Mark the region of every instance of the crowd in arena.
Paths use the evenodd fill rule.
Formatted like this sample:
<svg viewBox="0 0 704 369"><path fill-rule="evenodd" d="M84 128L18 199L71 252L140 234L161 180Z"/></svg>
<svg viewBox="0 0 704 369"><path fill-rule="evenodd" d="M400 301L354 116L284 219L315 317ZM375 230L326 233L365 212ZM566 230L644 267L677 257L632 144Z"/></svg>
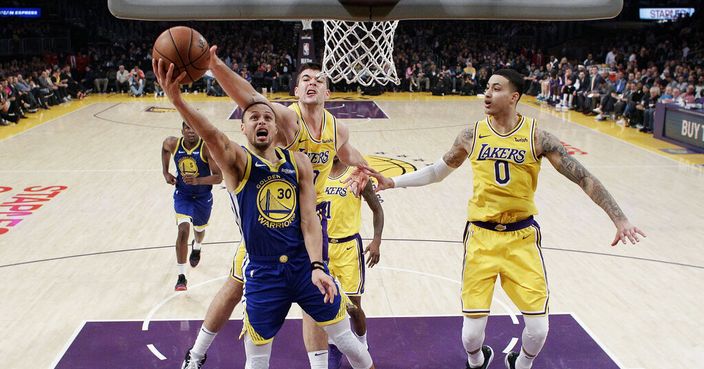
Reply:
<svg viewBox="0 0 704 369"><path fill-rule="evenodd" d="M570 39L558 45L550 44L551 34L564 32L552 23L508 22L439 22L403 21L396 32L394 57L401 84L388 86L386 90L468 95L481 94L493 70L507 67L516 69L526 76L525 93L560 111L572 110L594 116L598 120L609 120L647 132L652 130L655 102L670 102L682 104L701 103L704 92L704 43L698 35L703 32L701 15L666 24L615 32L606 28L596 37L582 37L577 41ZM5 125L18 122L27 114L75 99L81 99L89 93L124 93L136 97L162 94L151 69L151 44L157 35L172 24L161 22L140 22L115 19L103 8L68 6L64 8L66 20L97 33L96 41L69 52L46 52L40 56L0 59L0 124ZM252 83L257 89L269 92L290 91L301 23L266 21L255 25L251 22L197 22L189 25L201 32L208 41L219 46L218 53L231 69ZM224 92L208 72L200 82L184 87L187 91L222 96ZM18 24L13 33L9 22L4 28L14 39L55 31L55 27L34 27ZM341 83L332 86L333 91L357 90L358 86ZM322 47L323 33L316 29L315 37Z"/></svg>

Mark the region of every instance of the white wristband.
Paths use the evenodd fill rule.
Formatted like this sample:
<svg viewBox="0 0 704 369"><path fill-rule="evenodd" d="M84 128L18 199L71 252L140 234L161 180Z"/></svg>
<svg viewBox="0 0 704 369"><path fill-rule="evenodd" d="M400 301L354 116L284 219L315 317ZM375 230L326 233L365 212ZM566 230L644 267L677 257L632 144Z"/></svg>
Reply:
<svg viewBox="0 0 704 369"><path fill-rule="evenodd" d="M394 187L415 187L427 185L441 181L456 169L448 166L442 158L433 164L415 172L408 173L391 179L394 181Z"/></svg>

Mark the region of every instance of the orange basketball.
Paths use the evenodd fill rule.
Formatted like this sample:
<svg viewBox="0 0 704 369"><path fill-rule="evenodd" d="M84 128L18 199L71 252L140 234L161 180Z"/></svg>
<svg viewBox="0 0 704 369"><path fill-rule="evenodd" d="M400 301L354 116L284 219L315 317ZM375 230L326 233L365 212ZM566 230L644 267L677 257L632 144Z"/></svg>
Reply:
<svg viewBox="0 0 704 369"><path fill-rule="evenodd" d="M201 78L208 69L209 61L209 45L203 36L198 32L192 28L181 26L177 26L169 29L160 34L153 46L152 56L154 60L164 59L162 63L166 63L167 68L170 62L174 64L174 77L185 71L187 76L182 80L181 84L188 84Z"/></svg>

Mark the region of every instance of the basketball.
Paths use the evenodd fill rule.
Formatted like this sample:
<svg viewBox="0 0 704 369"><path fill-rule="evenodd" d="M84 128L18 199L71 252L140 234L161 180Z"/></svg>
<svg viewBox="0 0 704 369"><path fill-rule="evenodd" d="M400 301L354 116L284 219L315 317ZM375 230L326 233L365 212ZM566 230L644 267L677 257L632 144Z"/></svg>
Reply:
<svg viewBox="0 0 704 369"><path fill-rule="evenodd" d="M186 75L181 84L188 84L201 78L208 69L209 61L209 47L208 43L202 35L197 31L191 28L182 26L177 26L169 29L160 34L154 43L153 47L152 56L154 60L163 59L168 68L168 63L174 63L174 77L185 71Z"/></svg>

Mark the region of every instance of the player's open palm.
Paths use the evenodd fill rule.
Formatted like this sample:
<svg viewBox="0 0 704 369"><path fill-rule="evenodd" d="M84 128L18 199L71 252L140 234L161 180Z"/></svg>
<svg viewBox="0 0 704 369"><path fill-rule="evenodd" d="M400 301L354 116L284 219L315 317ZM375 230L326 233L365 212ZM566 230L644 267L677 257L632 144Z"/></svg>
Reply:
<svg viewBox="0 0 704 369"><path fill-rule="evenodd" d="M394 187L394 183L392 179L386 177L379 172L373 168L368 166L366 166L360 169L359 166L356 170L360 170L377 180L377 185L374 192L377 192Z"/></svg>
<svg viewBox="0 0 704 369"><path fill-rule="evenodd" d="M359 197L362 191L366 186L369 180L369 176L364 169L366 167L357 167L344 181L346 188L350 188L356 197Z"/></svg>
<svg viewBox="0 0 704 369"><path fill-rule="evenodd" d="M327 274L321 270L315 269L312 273L312 280L313 284L317 286L320 291L324 296L324 303L333 303L334 301L335 295L337 295L337 290L334 282L332 278Z"/></svg>
<svg viewBox="0 0 704 369"><path fill-rule="evenodd" d="M614 239L611 244L611 246L615 246L619 241L623 244L625 244L628 239L632 244L637 244L640 240L638 234L644 237L648 237L640 229L633 225L627 220L616 223L617 230L616 235Z"/></svg>
<svg viewBox="0 0 704 369"><path fill-rule="evenodd" d="M152 59L152 65L159 84L162 88L164 92L171 100L180 94L180 82L187 76L185 71L178 76L174 76L174 64L166 62L165 60L160 58L159 60Z"/></svg>

